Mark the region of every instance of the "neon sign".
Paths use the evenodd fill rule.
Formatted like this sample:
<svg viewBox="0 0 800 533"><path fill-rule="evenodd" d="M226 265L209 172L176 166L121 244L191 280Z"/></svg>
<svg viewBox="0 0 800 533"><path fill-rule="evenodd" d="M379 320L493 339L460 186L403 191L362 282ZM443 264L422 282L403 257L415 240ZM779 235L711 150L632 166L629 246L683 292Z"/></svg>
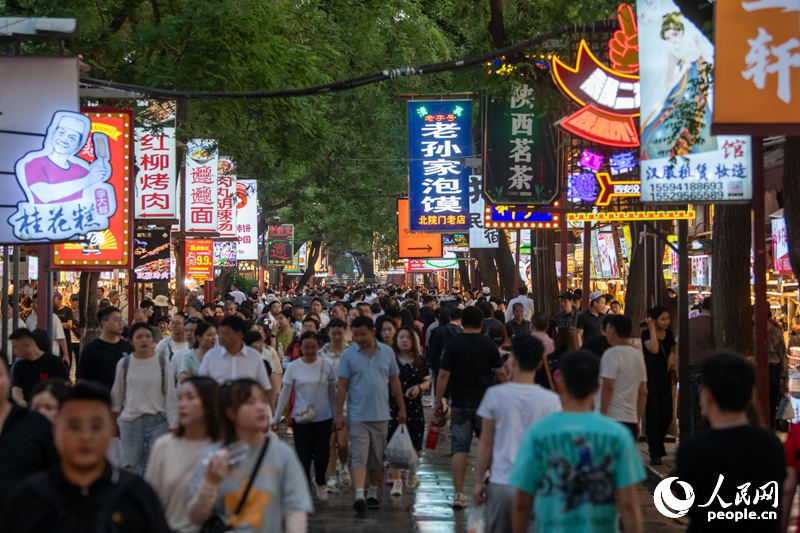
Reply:
<svg viewBox="0 0 800 533"><path fill-rule="evenodd" d="M582 213L567 213L567 222L610 222L676 220L694 220L696 213L692 208L681 210L653 211L634 211L602 212L594 213L590 212Z"/></svg>
<svg viewBox="0 0 800 533"><path fill-rule="evenodd" d="M561 128L574 135L599 144L617 147L639 147L639 135L634 119L640 112L640 89L638 71L638 47L636 22L630 5L624 4L618 7L618 18L621 28L609 42L609 57L614 68L607 67L592 53L584 39L580 40L574 68L553 55L551 72L555 82L565 94L582 108L557 123Z"/></svg>
<svg viewBox="0 0 800 533"><path fill-rule="evenodd" d="M637 197L641 196L641 183L639 180L623 181L617 181L611 182L609 173L603 172L598 172L596 176L599 187L599 193L596 201L596 205L601 206L607 206L613 197Z"/></svg>
<svg viewBox="0 0 800 533"><path fill-rule="evenodd" d="M534 207L530 206L510 205L493 205L485 207L484 225L488 228L530 229L551 228L555 228L558 224L559 216L551 212L538 210Z"/></svg>

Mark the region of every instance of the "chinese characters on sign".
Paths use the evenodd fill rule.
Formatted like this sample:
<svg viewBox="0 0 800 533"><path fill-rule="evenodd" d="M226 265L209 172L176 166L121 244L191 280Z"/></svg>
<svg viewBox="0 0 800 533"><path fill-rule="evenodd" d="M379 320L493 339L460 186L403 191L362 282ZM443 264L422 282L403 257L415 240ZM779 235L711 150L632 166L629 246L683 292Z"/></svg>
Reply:
<svg viewBox="0 0 800 533"><path fill-rule="evenodd" d="M218 163L217 198L217 230L221 239L232 239L236 237L236 225L237 221L236 216L236 184L235 165L231 158L226 156L220 156Z"/></svg>
<svg viewBox="0 0 800 533"><path fill-rule="evenodd" d="M268 264L270 266L288 266L292 265L294 252L293 245L295 241L283 240L273 240L269 239L267 244Z"/></svg>
<svg viewBox="0 0 800 533"><path fill-rule="evenodd" d="M200 282L213 280L213 241L210 239L187 239L185 243L185 257L186 277Z"/></svg>
<svg viewBox="0 0 800 533"><path fill-rule="evenodd" d="M270 226L268 229L268 239L287 240L294 240L294 226L291 224L283 224L276 226Z"/></svg>
<svg viewBox="0 0 800 533"><path fill-rule="evenodd" d="M247 180L239 180L236 186L237 238L237 260L258 260L258 221L257 198L257 180Z"/></svg>
<svg viewBox="0 0 800 533"><path fill-rule="evenodd" d="M487 136L484 191L489 200L496 203L512 203L532 205L549 204L558 194L557 176L551 143L550 127L534 113L534 90L527 84L514 85L512 94L509 100L498 97L489 98L487 114Z"/></svg>
<svg viewBox="0 0 800 533"><path fill-rule="evenodd" d="M483 187L481 175L470 175L469 180L470 202L470 221L469 244L470 248L497 248L499 245L499 238L497 230L485 227L484 220L485 201L482 194Z"/></svg>
<svg viewBox="0 0 800 533"><path fill-rule="evenodd" d="M521 229L550 228L555 227L558 221L558 216L549 211L537 211L535 206L505 205L492 205L485 207L485 217L484 222L486 227L493 228L517 228Z"/></svg>
<svg viewBox="0 0 800 533"><path fill-rule="evenodd" d="M188 142L186 158L186 165L185 232L190 233L217 233L217 220L218 198L217 190L218 182L218 170L217 151L212 140L195 140Z"/></svg>
<svg viewBox="0 0 800 533"><path fill-rule="evenodd" d="M792 270L790 262L788 237L785 219L781 217L771 219L772 239L773 267L776 274L792 274Z"/></svg>
<svg viewBox="0 0 800 533"><path fill-rule="evenodd" d="M170 233L168 228L162 227L149 228L137 228L134 239L134 267L135 281L168 281L170 277Z"/></svg>
<svg viewBox="0 0 800 533"><path fill-rule="evenodd" d="M759 134L800 134L800 39L800 3L796 0L731 0L726 2L717 2L715 6L716 59L714 97L714 130L723 133L745 133L753 131L753 126L760 126Z"/></svg>
<svg viewBox="0 0 800 533"><path fill-rule="evenodd" d="M641 160L642 202L667 203L686 203L743 202L752 198L751 150L749 137L711 136L712 101L711 97L714 45L690 19L683 16L678 5L668 0L656 3L638 0L640 66L642 88L641 103Z"/></svg>
<svg viewBox="0 0 800 533"><path fill-rule="evenodd" d="M53 266L82 265L112 267L128 267L130 260L129 254L130 194L130 160L132 149L132 132L133 121L132 112L113 109L88 112L89 108L84 108L85 113L91 120L91 134L89 142L80 150L78 157L89 164L90 169L98 165L106 165L110 173L106 181L89 185L82 192L83 199L89 198L94 210L82 208L84 200L78 200L78 207L69 208L67 203L48 204L49 212L62 213L61 218L53 225L63 229L71 225L84 236L80 241L56 245L53 254ZM107 213L107 224L102 224L106 216L99 216L100 211ZM91 169L86 179L93 174Z"/></svg>
<svg viewBox="0 0 800 533"><path fill-rule="evenodd" d="M467 177L469 173L463 162L464 157L472 156L471 115L471 101L412 101L408 105L409 143L409 191L411 231L449 232L453 230L465 230L469 228L469 202Z"/></svg>
<svg viewBox="0 0 800 533"><path fill-rule="evenodd" d="M177 214L175 160L176 156L175 133L175 127L164 128L159 132L153 132L149 128L137 127L135 131L135 157L138 170L135 185L136 195L135 218L164 219L175 219Z"/></svg>

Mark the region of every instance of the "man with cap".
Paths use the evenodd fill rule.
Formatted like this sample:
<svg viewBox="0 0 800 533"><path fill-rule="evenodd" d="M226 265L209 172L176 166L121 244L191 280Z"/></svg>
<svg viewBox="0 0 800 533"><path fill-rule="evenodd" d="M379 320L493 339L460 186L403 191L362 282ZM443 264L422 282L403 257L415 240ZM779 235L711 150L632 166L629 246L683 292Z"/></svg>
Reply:
<svg viewBox="0 0 800 533"><path fill-rule="evenodd" d="M577 330L578 342L581 346L587 341L597 336L602 335L603 330L601 318L605 313L605 297L601 291L593 291L589 296L589 306L588 310L581 314L577 323Z"/></svg>
<svg viewBox="0 0 800 533"><path fill-rule="evenodd" d="M579 311L573 307L573 294L568 291L559 296L560 310L554 314L548 333L554 338L557 328L568 328L574 335L577 330L577 322L580 315Z"/></svg>

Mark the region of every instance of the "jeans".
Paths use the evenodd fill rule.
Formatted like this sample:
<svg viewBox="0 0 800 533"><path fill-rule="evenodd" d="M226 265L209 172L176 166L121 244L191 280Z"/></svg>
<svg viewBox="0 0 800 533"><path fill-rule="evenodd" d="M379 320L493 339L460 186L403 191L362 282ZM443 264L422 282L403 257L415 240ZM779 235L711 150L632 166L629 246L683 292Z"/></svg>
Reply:
<svg viewBox="0 0 800 533"><path fill-rule="evenodd" d="M477 409L458 407L451 407L451 414L450 428L451 440L451 455L459 453L469 453L473 434L479 438L481 429L481 419L477 414Z"/></svg>
<svg viewBox="0 0 800 533"><path fill-rule="evenodd" d="M293 427L295 448L304 470L310 482L310 468L313 459L316 485L323 486L326 481L326 475L329 459L329 443L332 430L332 419L322 421L299 424L294 422Z"/></svg>
<svg viewBox="0 0 800 533"><path fill-rule="evenodd" d="M128 421L119 420L120 437L122 445L123 464L127 467L133 467L135 471L141 474L145 471L150 452L156 440L168 432L168 423L164 413L155 415L144 415Z"/></svg>

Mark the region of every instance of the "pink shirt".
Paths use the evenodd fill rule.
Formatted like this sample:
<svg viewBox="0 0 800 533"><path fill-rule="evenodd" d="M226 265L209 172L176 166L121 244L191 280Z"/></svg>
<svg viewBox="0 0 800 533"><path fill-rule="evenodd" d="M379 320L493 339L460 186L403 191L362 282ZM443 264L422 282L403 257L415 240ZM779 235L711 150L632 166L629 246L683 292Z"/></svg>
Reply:
<svg viewBox="0 0 800 533"><path fill-rule="evenodd" d="M37 183L55 184L82 178L88 174L88 170L77 164L69 163L69 169L64 169L55 164L46 156L31 160L25 166L27 183L29 187ZM81 198L82 190L68 197L57 200L52 203L59 203L67 201L76 200ZM39 199L34 193L34 203L39 204L47 203Z"/></svg>
<svg viewBox="0 0 800 533"><path fill-rule="evenodd" d="M540 332L532 331L531 335L540 340L544 346L544 350L543 357L549 356L554 350L554 343L552 339L545 333Z"/></svg>

